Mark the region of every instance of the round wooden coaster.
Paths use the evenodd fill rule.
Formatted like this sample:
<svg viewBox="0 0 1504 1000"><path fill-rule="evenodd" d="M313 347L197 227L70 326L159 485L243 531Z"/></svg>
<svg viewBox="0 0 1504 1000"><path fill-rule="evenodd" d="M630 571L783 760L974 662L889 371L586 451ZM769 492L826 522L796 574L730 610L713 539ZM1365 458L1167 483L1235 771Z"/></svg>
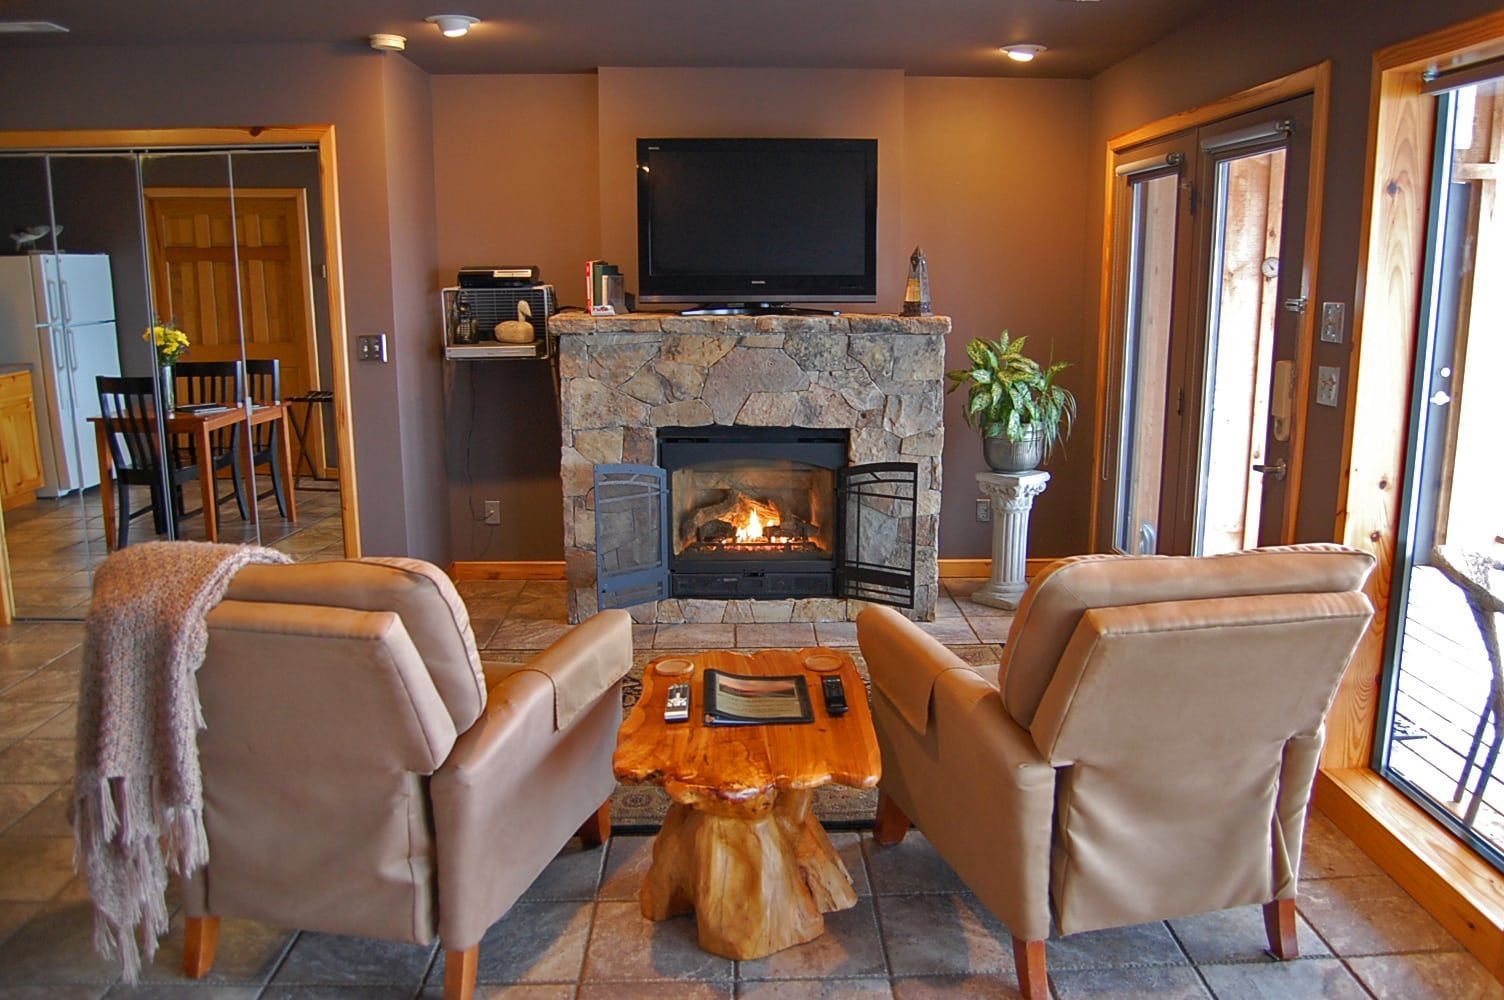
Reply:
<svg viewBox="0 0 1504 1000"><path fill-rule="evenodd" d="M687 658L672 657L657 661L654 666L655 673L664 676L680 676L690 673L693 669L693 661Z"/></svg>

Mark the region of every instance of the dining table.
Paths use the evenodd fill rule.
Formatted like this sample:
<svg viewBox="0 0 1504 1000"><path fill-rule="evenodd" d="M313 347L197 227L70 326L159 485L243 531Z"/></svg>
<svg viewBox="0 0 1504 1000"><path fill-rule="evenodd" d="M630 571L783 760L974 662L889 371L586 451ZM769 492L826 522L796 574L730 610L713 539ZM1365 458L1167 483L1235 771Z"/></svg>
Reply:
<svg viewBox="0 0 1504 1000"><path fill-rule="evenodd" d="M239 405L196 409L179 408L168 412L166 419L167 433L192 438L198 465L206 539L211 542L218 542L217 494L213 463L212 436L215 432L245 422L251 427L277 421L277 457L285 484L287 521L297 522L297 518L287 404L282 402L252 404L249 414ZM89 422L94 425L100 475L100 496L107 548L112 552L116 546L116 524L114 464L108 438L107 417L90 417ZM247 487L255 505L255 493L250 443L244 440L240 448Z"/></svg>

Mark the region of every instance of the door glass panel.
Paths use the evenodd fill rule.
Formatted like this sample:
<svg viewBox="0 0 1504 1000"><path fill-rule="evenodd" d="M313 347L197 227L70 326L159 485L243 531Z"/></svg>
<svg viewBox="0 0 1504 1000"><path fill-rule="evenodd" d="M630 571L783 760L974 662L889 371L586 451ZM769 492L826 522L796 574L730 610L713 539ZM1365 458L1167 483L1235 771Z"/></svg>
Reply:
<svg viewBox="0 0 1504 1000"><path fill-rule="evenodd" d="M1194 553L1209 555L1257 546L1264 477L1251 467L1264 464L1278 301L1286 151L1278 148L1219 161L1215 167L1214 214L1209 280L1204 413Z"/></svg>
<svg viewBox="0 0 1504 1000"><path fill-rule="evenodd" d="M332 401L323 388L333 383L319 162L316 150L238 151L232 154L242 308L241 328L247 365L248 393L256 408L251 436L261 542L301 559L340 558L344 553Z"/></svg>
<svg viewBox="0 0 1504 1000"><path fill-rule="evenodd" d="M160 399L172 405L166 469L173 516L167 519L173 538L241 543L259 538L255 486L243 462L245 377L242 326L243 301L238 272L238 250L230 155L224 152L200 153L153 152L142 156L141 171L147 281L155 326L177 331L186 337L186 346L167 368L168 353L159 352L155 371Z"/></svg>
<svg viewBox="0 0 1504 1000"><path fill-rule="evenodd" d="M1504 520L1499 504L1504 478L1498 458L1498 428L1504 424L1504 341L1496 334L1504 322L1504 290L1495 276L1504 274L1504 212L1500 212L1497 171L1504 134L1504 104L1498 82L1461 90L1440 99L1426 323L1417 354L1413 449L1402 515L1394 607L1387 688L1387 738L1381 740L1379 767L1389 778L1504 868L1504 790L1496 779L1503 731L1504 688L1499 651L1500 612L1504 610Z"/></svg>
<svg viewBox="0 0 1504 1000"><path fill-rule="evenodd" d="M1162 456L1165 440L1166 391L1169 367L1179 176L1173 172L1129 181L1130 231L1126 293L1124 358L1120 416L1119 493L1113 544L1117 550L1133 554L1157 552Z"/></svg>
<svg viewBox="0 0 1504 1000"><path fill-rule="evenodd" d="M12 254L0 258L0 483L16 613L21 618L80 618L88 600L91 567L89 512L85 500L97 475L97 464L83 461L91 430L79 425L78 386L71 367L76 361L67 320L69 295L88 297L74 279L73 260L62 252L79 247L79 232L61 234L52 157L25 155L0 158L0 215Z"/></svg>

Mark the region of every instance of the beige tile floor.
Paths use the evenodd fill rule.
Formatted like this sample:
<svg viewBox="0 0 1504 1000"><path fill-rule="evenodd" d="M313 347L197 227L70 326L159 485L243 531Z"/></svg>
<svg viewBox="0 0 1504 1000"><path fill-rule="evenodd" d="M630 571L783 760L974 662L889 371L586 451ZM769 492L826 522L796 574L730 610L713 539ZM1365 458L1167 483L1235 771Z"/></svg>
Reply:
<svg viewBox="0 0 1504 1000"><path fill-rule="evenodd" d="M917 832L896 847L877 847L868 834L838 833L836 837L861 896L856 908L830 916L824 938L755 962L731 962L698 950L691 916L650 925L640 917L634 896L651 853L651 838L618 836L604 849L566 848L482 943L479 996L512 1000L740 997L779 1000L858 998L1017 997L1008 934ZM140 988L121 986L114 966L95 957L86 892L73 872L66 812L82 628L73 624L28 624L0 630L0 998L209 997L233 999L308 997L438 998L444 963L437 949L281 929L227 919L212 977L194 985L180 978L181 913ZM1152 997L1284 998L1289 997L1504 998L1504 987L1326 819L1313 813L1308 826L1300 897L1302 958L1282 964L1267 959L1258 909L1250 908L1063 938L1050 942L1051 983L1057 998ZM561 584L516 582L464 585L488 656L515 657L565 629ZM994 659L999 648L983 629L1008 620L965 599L977 582L952 582L940 623L969 660ZM637 629L642 655L673 646L685 632L652 626ZM745 633L747 640L806 643L807 627ZM854 642L849 627L817 625L816 638L835 644ZM726 644L740 641L739 626L716 633Z"/></svg>
<svg viewBox="0 0 1504 1000"><path fill-rule="evenodd" d="M98 489L76 496L40 501L5 512L3 519L18 618L81 619L89 601L91 572L107 555ZM336 484L303 479L297 491L298 521L283 520L272 497L257 504L262 542L287 552L297 559L339 558L343 552L341 517ZM221 542L246 542L256 539L254 522L241 519L232 499L219 508L219 533ZM130 542L156 539L149 515L143 515L131 524ZM203 518L191 515L181 522L180 538L204 539ZM190 486L189 510L197 510L197 488ZM145 503L143 490L135 489L133 504ZM257 481L260 490L270 489L264 478Z"/></svg>

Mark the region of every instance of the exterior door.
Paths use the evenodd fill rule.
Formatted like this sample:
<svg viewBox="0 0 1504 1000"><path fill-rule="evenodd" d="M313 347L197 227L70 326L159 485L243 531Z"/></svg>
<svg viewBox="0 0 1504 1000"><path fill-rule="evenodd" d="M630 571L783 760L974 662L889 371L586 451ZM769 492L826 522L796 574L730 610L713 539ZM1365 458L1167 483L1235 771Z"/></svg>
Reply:
<svg viewBox="0 0 1504 1000"><path fill-rule="evenodd" d="M319 387L306 208L303 190L236 188L231 198L227 189L187 188L146 188L145 197L151 258L152 291L162 318L175 320L193 342L189 361L239 360L243 328L246 360L278 359L284 400ZM307 436L315 468L324 476L331 474L325 459L321 408L314 407ZM294 442L294 469L299 459L298 444ZM238 263L239 289L234 278Z"/></svg>
<svg viewBox="0 0 1504 1000"><path fill-rule="evenodd" d="M1291 472L1296 472L1300 346L1306 302L1303 254L1313 99L1304 96L1122 153L1114 199L1114 272L1110 364L1097 526L1101 546L1128 553L1209 554L1289 541L1295 528Z"/></svg>

